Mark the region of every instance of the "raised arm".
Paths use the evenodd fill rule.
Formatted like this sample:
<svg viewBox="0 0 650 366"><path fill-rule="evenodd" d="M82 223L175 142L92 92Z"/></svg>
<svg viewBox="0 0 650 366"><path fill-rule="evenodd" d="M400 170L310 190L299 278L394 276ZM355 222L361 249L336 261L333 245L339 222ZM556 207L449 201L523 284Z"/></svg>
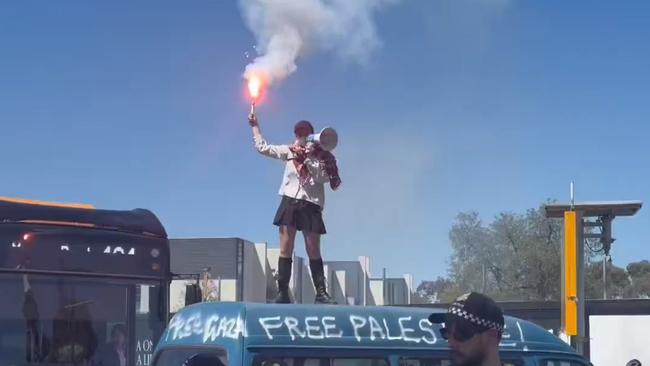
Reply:
<svg viewBox="0 0 650 366"><path fill-rule="evenodd" d="M292 153L287 145L272 145L267 143L261 132L258 121L255 115L251 114L248 119L251 127L255 146L256 150L263 155L274 158L284 160L288 160L292 157Z"/></svg>

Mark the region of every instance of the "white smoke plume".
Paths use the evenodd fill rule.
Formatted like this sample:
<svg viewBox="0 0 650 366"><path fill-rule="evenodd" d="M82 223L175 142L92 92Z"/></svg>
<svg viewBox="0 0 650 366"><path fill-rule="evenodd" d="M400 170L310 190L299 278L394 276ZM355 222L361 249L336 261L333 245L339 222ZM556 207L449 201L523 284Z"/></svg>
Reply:
<svg viewBox="0 0 650 366"><path fill-rule="evenodd" d="M240 0L240 5L246 24L256 37L259 56L245 68L244 77L248 78L252 74L261 75L267 84L282 80L297 70L296 61L312 51L322 51L335 50L345 59L363 63L367 61L371 51L380 45L373 19L374 13L385 5L394 3L399 0Z"/></svg>

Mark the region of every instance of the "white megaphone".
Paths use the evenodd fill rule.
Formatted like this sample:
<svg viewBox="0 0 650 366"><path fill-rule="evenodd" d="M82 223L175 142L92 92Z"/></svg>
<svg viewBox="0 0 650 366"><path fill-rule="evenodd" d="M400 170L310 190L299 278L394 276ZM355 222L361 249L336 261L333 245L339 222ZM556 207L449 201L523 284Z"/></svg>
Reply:
<svg viewBox="0 0 650 366"><path fill-rule="evenodd" d="M338 141L338 137L337 133L333 128L329 127L325 127L319 133L315 134L311 134L307 136L307 142L317 144L325 151L330 151L334 149L337 145Z"/></svg>

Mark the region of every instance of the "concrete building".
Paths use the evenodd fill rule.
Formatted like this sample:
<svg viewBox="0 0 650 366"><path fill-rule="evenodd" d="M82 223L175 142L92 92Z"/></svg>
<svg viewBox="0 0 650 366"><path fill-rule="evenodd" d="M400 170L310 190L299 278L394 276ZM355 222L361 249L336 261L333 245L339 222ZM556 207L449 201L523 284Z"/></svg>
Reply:
<svg viewBox="0 0 650 366"><path fill-rule="evenodd" d="M374 304L369 287L370 271L370 258L365 256L360 256L357 261L329 261L325 262L326 267L325 272L328 277L328 288L330 293L339 304L358 305L370 305Z"/></svg>
<svg viewBox="0 0 650 366"><path fill-rule="evenodd" d="M266 302L271 300L277 295L277 265L280 252L278 248L269 248L266 243L255 243L239 238L200 238L196 239L170 239L172 273L184 275L182 279L173 279L170 300L170 307L173 313L184 305L187 285L199 282L202 291L203 301L229 301ZM339 304L358 305L387 305L410 304L413 291L411 275L405 275L401 278L372 278L370 270L370 257L362 256L355 261L324 261L324 268L329 293ZM291 280L289 285L292 297L296 303L313 303L315 295L308 259L294 255Z"/></svg>
<svg viewBox="0 0 650 366"><path fill-rule="evenodd" d="M176 274L200 276L200 284L204 301L231 301L266 302L268 264L267 255L267 245L263 243L255 243L239 238L199 238L195 239L170 239L171 265L172 273ZM188 284L197 282L194 278L172 280L170 299L170 307L173 312L185 304L185 291Z"/></svg>
<svg viewBox="0 0 650 366"><path fill-rule="evenodd" d="M374 301L373 305L402 305L411 304L414 293L413 284L413 279L410 274L406 274L400 278L374 278L370 279L370 286L371 296Z"/></svg>

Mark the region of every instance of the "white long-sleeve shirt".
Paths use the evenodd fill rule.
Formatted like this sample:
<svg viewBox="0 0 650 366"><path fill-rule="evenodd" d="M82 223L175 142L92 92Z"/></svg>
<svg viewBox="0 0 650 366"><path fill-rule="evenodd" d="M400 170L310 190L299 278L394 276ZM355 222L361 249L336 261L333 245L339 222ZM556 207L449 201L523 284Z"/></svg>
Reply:
<svg viewBox="0 0 650 366"><path fill-rule="evenodd" d="M258 152L266 156L286 161L283 179L279 190L279 194L285 196L308 201L324 207L325 196L324 191L324 184L330 180L324 168L317 159L306 158L304 163L309 170L310 176L307 182L301 185L298 173L293 161L294 155L290 149L289 145L271 145L261 136L254 136L255 146Z"/></svg>

